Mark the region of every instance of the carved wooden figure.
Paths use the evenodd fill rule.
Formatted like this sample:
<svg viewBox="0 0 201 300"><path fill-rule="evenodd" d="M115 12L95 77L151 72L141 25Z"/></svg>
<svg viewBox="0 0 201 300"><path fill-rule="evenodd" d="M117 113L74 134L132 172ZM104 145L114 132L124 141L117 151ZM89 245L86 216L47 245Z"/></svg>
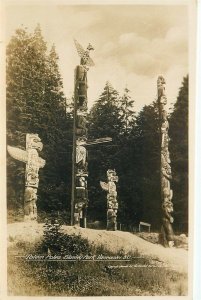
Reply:
<svg viewBox="0 0 201 300"><path fill-rule="evenodd" d="M102 189L108 192L107 197L107 230L111 230L113 231L117 230L117 212L118 208L117 195L116 186L115 182L118 182L118 176L116 176L116 171L114 170L110 170L110 168L107 172L107 175L108 183L102 182L100 182Z"/></svg>
<svg viewBox="0 0 201 300"><path fill-rule="evenodd" d="M87 155L87 151L85 147L87 140L87 123L86 119L87 111L87 91L88 87L87 82L87 72L89 69L88 67L94 66L94 62L92 60L89 55L91 50L94 50L92 46L89 44L86 50L75 40L74 40L77 51L80 57L80 65L76 66L75 71L74 107L74 116L75 120L74 125L74 136L73 140L74 146L73 169L72 182L71 222L71 224L80 225L80 220L87 217L83 215L86 211L88 200L87 184L88 168Z"/></svg>
<svg viewBox="0 0 201 300"><path fill-rule="evenodd" d="M163 76L159 76L157 81L158 97L158 103L160 123L161 141L161 186L162 208L162 226L163 242L165 247L172 247L174 244L174 235L172 225L173 221L174 221L171 215L173 211L173 206L172 202L173 192L170 187L170 182L172 178L172 175L170 163L171 163L168 149L169 143L169 138L168 133L169 125L167 115L165 108L166 103L167 105L167 98L165 92L165 88L166 82Z"/></svg>
<svg viewBox="0 0 201 300"><path fill-rule="evenodd" d="M39 157L38 152L42 150L43 146L41 140L38 136L38 134L26 134L26 151L15 147L8 146L7 148L9 153L13 158L26 163L25 176L25 182L24 205L24 217L25 221L28 220L37 220L37 207L36 203L37 199L37 190L39 183L39 169L45 167L45 160Z"/></svg>

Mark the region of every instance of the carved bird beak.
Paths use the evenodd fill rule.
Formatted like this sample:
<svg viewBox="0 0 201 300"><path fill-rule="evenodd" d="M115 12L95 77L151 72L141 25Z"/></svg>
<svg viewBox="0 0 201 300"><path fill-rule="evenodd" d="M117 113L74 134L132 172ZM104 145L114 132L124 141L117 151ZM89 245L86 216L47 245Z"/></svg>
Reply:
<svg viewBox="0 0 201 300"><path fill-rule="evenodd" d="M87 50L90 50L88 51L93 50L94 50L93 46L89 43L88 48L87 46Z"/></svg>

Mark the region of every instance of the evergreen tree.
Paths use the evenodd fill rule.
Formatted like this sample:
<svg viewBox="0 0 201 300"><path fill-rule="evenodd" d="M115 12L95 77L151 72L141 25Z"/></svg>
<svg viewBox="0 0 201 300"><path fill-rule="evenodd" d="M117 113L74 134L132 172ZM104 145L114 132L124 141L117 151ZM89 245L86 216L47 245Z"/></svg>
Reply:
<svg viewBox="0 0 201 300"><path fill-rule="evenodd" d="M66 208L70 209L71 175L71 155L72 147L68 147L72 145L72 116L68 113L66 115L66 100L64 96L62 79L58 67L58 56L55 50L55 46L53 45L47 58L47 64L46 81L44 99L44 103L42 115L45 115L46 121L43 125L43 131L41 135L46 144L44 151L44 155L46 155L48 159L48 173L44 168L42 177L45 183L42 193L43 197L46 201L43 200L41 204L43 209L60 210Z"/></svg>
<svg viewBox="0 0 201 300"><path fill-rule="evenodd" d="M113 88L109 82L107 82L101 95L98 100L92 108L89 117L89 139L105 137L112 137L112 143L95 146L93 147L94 151L97 151L98 161L96 157L96 165L99 166L98 170L102 165L103 172L107 171L108 168L114 168L116 164L116 161L120 147L119 142L119 137L121 130L121 124L119 116L119 95L117 91Z"/></svg>
<svg viewBox="0 0 201 300"><path fill-rule="evenodd" d="M128 136L132 129L133 129L135 120L134 104L134 100L132 98L131 100L130 91L127 87L124 90L123 96L120 99L120 113L119 111L120 116L120 120L122 124L122 134Z"/></svg>
<svg viewBox="0 0 201 300"><path fill-rule="evenodd" d="M153 228L159 228L160 222L160 209L161 205L160 192L160 147L158 115L157 107L155 103L150 104L152 105L144 106L136 118L135 126L131 132L127 147L128 151L123 165L127 170L122 173L126 175L121 177L124 182L123 192L127 190L127 194L124 199L126 220L131 224L137 225L141 221L143 221L151 223Z"/></svg>
<svg viewBox="0 0 201 300"><path fill-rule="evenodd" d="M129 137L132 129L135 123L134 103L129 94L130 91L126 88L122 97L120 98L118 93L107 81L103 92L98 100L92 108L89 118L89 135L96 138L109 136L112 137L112 142L108 144L98 145L93 147L89 154L89 166L90 170L89 185L89 196L91 201L89 205L89 210L91 216L95 215L102 220L106 220L106 205L107 201L105 192L101 190L99 183L100 180L107 181L106 173L109 168L116 169L119 179L119 183L117 183L119 208L118 213L118 222L127 219L126 211L130 211L125 206L125 202L127 205L132 196L133 188L127 184L131 181L132 173L132 166L133 162L130 161L131 151L129 147Z"/></svg>
<svg viewBox="0 0 201 300"><path fill-rule="evenodd" d="M119 102L119 95L118 93L112 86L109 82L106 82L103 93L100 96L98 100L92 108L90 114L89 119L90 123L89 132L91 137L96 138L108 136L115 137L118 135L119 131L119 110L118 106Z"/></svg>
<svg viewBox="0 0 201 300"><path fill-rule="evenodd" d="M118 222L124 223L128 229L128 225L133 225L135 216L130 213L131 204L134 194L133 186L129 183L133 183L133 169L134 163L131 158L132 154L131 142L132 138L131 133L134 129L135 121L134 100L131 98L129 89L126 87L123 94L120 98L118 106L119 110L119 124L118 143L119 147L116 161L118 167L119 185L118 196L119 207L118 214Z"/></svg>
<svg viewBox="0 0 201 300"><path fill-rule="evenodd" d="M174 223L175 229L181 231L188 231L188 75L183 80L176 103L174 105L173 111L170 117L170 127L169 131L170 139L170 154L172 169L172 178L173 176L172 185L173 192L174 216Z"/></svg>
<svg viewBox="0 0 201 300"><path fill-rule="evenodd" d="M6 67L7 75L7 87L6 91L7 95L7 138L8 144L23 148L24 149L26 133L32 131L30 130L31 124L35 119L30 112L33 105L31 101L36 95L36 89L32 90L34 79L37 73L37 69L32 68L31 60L36 61L34 54L36 50L33 37L23 28L16 30L16 35L12 37L7 49L7 69ZM10 202L10 205L15 203L22 206L23 201L24 183L24 167L23 163L14 160L8 156L8 205ZM32 66L35 66L34 62Z"/></svg>
<svg viewBox="0 0 201 300"><path fill-rule="evenodd" d="M49 54L39 26L37 26L33 34L27 32L25 28L18 29L15 34L11 39L7 47L7 144L25 149L25 141L26 133L37 133L42 140L44 146L43 151L40 155L46 159L46 166L40 170L40 182L38 192L38 207L44 210L60 209L66 205L67 199L67 186L70 191L67 173L71 173L70 165L70 152L68 156L66 152L71 141L72 120L71 115L66 113L66 101L63 92L62 80L58 68L58 57L53 46ZM24 180L24 172L25 168L24 164L12 159L8 155L8 205L12 207L15 202L23 206Z"/></svg>
<svg viewBox="0 0 201 300"><path fill-rule="evenodd" d="M118 174L118 156L120 148L119 141L119 136L121 124L119 117L119 94L112 86L109 82L106 82L103 92L92 108L89 115L89 139L105 137L112 137L112 142L107 144L90 146L89 151L89 174L90 174L88 182L89 192L89 198L90 202L88 211L91 218L95 216L100 220L106 220L106 197L105 193L101 189L100 184L100 180L106 181L107 179L106 173L109 168L114 169L116 168Z"/></svg>

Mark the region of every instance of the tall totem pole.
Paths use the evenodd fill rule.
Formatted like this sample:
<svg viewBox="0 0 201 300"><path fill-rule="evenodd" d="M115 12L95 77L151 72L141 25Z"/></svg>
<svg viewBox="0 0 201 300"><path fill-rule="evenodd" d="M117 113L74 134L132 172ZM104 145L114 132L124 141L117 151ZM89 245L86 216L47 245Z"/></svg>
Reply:
<svg viewBox="0 0 201 300"><path fill-rule="evenodd" d="M86 228L86 212L88 200L87 182L88 172L87 151L85 146L87 143L87 122L86 118L87 112L87 73L89 69L88 67L94 66L94 62L92 60L89 56L90 51L95 49L89 44L86 51L83 48L76 40L74 40L76 48L78 53L81 58L80 65L76 66L75 71L74 96L74 115L73 138L73 146L72 169L72 188L71 211L71 225L80 225L80 219L84 220L82 226Z"/></svg>
<svg viewBox="0 0 201 300"><path fill-rule="evenodd" d="M171 163L170 159L168 145L169 147L169 136L168 134L169 124L167 116L167 111L165 110L165 106L167 103L167 99L165 91L166 82L163 76L159 76L157 81L158 97L158 104L159 112L160 126L161 148L161 187L162 209L162 232L164 241L163 242L165 247L172 247L174 244L174 235L172 227L173 219L171 215L173 211L173 204L172 202L173 192L170 186L170 182L172 178L171 168L170 163Z"/></svg>
<svg viewBox="0 0 201 300"><path fill-rule="evenodd" d="M24 221L35 220L37 219L37 207L36 203L37 199L37 191L39 183L39 169L45 167L45 160L39 157L38 152L42 150L43 146L41 140L38 136L38 134L26 134L26 151L15 147L7 146L8 153L15 159L26 163L25 178L25 182L24 205Z"/></svg>
<svg viewBox="0 0 201 300"><path fill-rule="evenodd" d="M117 212L118 208L117 195L116 186L115 182L118 182L118 176L116 175L116 171L114 170L109 169L107 172L107 175L108 183L102 182L100 182L102 189L108 192L107 197L107 230L109 230L113 231L117 230Z"/></svg>

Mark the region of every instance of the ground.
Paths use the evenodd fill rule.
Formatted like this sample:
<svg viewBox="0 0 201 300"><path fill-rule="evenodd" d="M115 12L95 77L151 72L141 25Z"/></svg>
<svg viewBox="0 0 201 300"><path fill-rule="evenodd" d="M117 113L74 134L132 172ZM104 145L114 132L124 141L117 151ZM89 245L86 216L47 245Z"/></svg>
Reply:
<svg viewBox="0 0 201 300"><path fill-rule="evenodd" d="M141 256L146 256L159 261L163 262L168 265L170 269L174 270L181 273L187 273L188 267L188 252L186 249L178 248L165 248L158 244L154 244L149 242L134 234L128 232L118 231L114 231L98 230L83 228L68 226L63 226L63 232L71 234L79 234L83 237L88 239L90 243L92 243L95 245L103 245L108 250L115 253L122 249L124 253L132 251L134 252L137 250ZM13 248L17 242L22 241L26 241L32 243L34 243L42 239L43 231L43 225L35 222L30 222L26 223L20 222L16 223L8 224L8 247Z"/></svg>

